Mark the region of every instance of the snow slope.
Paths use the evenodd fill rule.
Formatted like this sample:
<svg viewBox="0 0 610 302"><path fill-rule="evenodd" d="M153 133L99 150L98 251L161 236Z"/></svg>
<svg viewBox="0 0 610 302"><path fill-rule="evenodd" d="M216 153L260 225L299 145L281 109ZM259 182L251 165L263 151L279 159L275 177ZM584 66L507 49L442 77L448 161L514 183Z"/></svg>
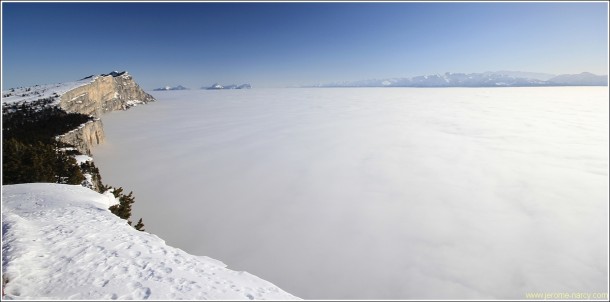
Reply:
<svg viewBox="0 0 610 302"><path fill-rule="evenodd" d="M67 92L78 87L88 84L94 81L97 77L94 77L72 82L39 85L28 87L13 88L2 91L2 103L9 104L19 102L29 102L44 98L48 98L52 97L56 98L56 102L59 103L59 99L58 97Z"/></svg>
<svg viewBox="0 0 610 302"><path fill-rule="evenodd" d="M80 186L40 183L3 186L2 212L3 234L2 250L3 270L5 299L229 299L233 300L264 299L298 299L270 283L248 273L229 270L221 262L205 257L193 256L179 249L167 246L163 240L152 234L137 231L106 209L115 201L111 195L103 195Z"/></svg>

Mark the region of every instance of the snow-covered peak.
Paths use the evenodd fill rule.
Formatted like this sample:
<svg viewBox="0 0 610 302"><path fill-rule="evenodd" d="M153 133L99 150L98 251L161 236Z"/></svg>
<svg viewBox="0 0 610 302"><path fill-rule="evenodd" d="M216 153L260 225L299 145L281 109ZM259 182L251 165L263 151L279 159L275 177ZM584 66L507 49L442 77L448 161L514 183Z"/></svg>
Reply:
<svg viewBox="0 0 610 302"><path fill-rule="evenodd" d="M152 234L138 231L107 210L108 206L116 201L111 194L103 195L81 186L43 183L3 186L2 206L3 236L2 246L3 258L4 298L13 299L138 299L176 300L181 299L247 300L260 299L287 300L298 299L270 283L248 273L228 270L222 262L205 257L193 256L179 249L167 246L163 240Z"/></svg>
<svg viewBox="0 0 610 302"><path fill-rule="evenodd" d="M247 83L239 85L232 84L228 85L221 85L217 83L214 83L214 84L208 87L204 86L200 88L202 89L211 90L223 90L242 89L251 89L251 85Z"/></svg>
<svg viewBox="0 0 610 302"><path fill-rule="evenodd" d="M554 77L549 80L551 82L568 85L581 85L590 86L588 85L594 86L592 85L604 86L608 85L608 76L603 76L597 75L587 72L583 72L579 74L565 74Z"/></svg>
<svg viewBox="0 0 610 302"><path fill-rule="evenodd" d="M120 71L122 72L117 71L113 71L107 74L101 74L101 76L109 76L116 77L125 75L129 75L127 71Z"/></svg>
<svg viewBox="0 0 610 302"><path fill-rule="evenodd" d="M215 83L209 87L202 87L202 88L211 90L220 89L224 89L224 86L221 85L217 83Z"/></svg>
<svg viewBox="0 0 610 302"><path fill-rule="evenodd" d="M556 76L552 74L533 72L513 71L505 70L501 70L499 71L490 71L483 73L487 75L490 74L498 74L511 77L518 78L531 79L543 81L546 81Z"/></svg>
<svg viewBox="0 0 610 302"><path fill-rule="evenodd" d="M167 86L159 88L153 89L153 91L161 91L178 90L188 90L188 88L181 85L180 85L172 87L173 86Z"/></svg>

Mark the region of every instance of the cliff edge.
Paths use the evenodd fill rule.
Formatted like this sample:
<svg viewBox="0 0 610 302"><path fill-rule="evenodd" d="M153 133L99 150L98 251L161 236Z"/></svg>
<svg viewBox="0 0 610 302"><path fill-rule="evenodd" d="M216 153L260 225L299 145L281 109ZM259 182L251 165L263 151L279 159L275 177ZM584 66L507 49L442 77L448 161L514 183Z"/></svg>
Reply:
<svg viewBox="0 0 610 302"><path fill-rule="evenodd" d="M91 155L91 148L104 142L105 138L102 122L100 118L104 113L117 110L125 110L139 104L144 104L155 101L154 97L143 91L128 72L114 72L84 78L79 81L55 84L37 85L30 87L24 87L12 88L2 92L2 99L3 107L10 107L17 108L22 105L27 105L33 110L41 110L47 107L57 107L68 113L78 113L93 117L90 121L69 132L55 137L61 142L73 145L83 154Z"/></svg>
<svg viewBox="0 0 610 302"><path fill-rule="evenodd" d="M94 120L83 125L77 129L58 137L58 140L75 146L80 152L91 155L91 148L94 146L104 142L105 138L102 122L100 118L106 112L118 110L125 110L136 105L149 103L156 100L151 95L143 91L139 86L127 72L111 72L113 73L96 76L91 76L85 79L92 79L89 83L74 88L60 95L59 107L63 109L67 112L75 113L79 113L92 116Z"/></svg>
<svg viewBox="0 0 610 302"><path fill-rule="evenodd" d="M125 110L136 105L156 101L151 95L143 91L139 86L127 72L111 72L113 73L96 76L91 76L91 82L67 91L60 96L59 106L67 112L79 113L92 116L98 118L104 113L117 110Z"/></svg>
<svg viewBox="0 0 610 302"><path fill-rule="evenodd" d="M169 246L160 238L152 234L138 231L108 210L108 206L117 202L111 193L101 194L81 186L43 183L3 185L2 213L3 229L2 241L3 259L3 299L86 300L100 299L107 300L125 299L150 300L294 300L298 298L282 290L275 285L246 272L229 270L222 262L207 257L191 255L177 248Z"/></svg>

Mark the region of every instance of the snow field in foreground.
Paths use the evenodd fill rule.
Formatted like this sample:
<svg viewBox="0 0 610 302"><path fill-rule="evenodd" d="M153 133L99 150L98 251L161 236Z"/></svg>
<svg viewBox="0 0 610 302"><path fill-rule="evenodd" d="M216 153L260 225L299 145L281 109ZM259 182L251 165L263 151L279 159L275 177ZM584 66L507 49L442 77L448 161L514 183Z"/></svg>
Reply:
<svg viewBox="0 0 610 302"><path fill-rule="evenodd" d="M81 186L39 183L3 186L2 212L3 232L3 276L7 281L4 299L159 299L163 300L182 299L225 299L238 300L269 299L286 300L295 298L272 284L248 273L229 270L220 262L210 258L190 255L179 249L168 246L157 236L136 230L106 209L115 202L111 194L103 195Z"/></svg>

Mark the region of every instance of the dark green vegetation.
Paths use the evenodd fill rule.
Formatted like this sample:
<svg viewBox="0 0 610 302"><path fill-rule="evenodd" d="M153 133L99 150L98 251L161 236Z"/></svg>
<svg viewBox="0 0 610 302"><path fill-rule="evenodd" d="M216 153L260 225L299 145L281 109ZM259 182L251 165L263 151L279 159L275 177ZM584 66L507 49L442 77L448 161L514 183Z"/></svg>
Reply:
<svg viewBox="0 0 610 302"><path fill-rule="evenodd" d="M2 184L10 184L40 182L48 182L66 184L81 184L85 179L74 158L61 151L59 143L51 143L39 141L29 143L13 138L3 139L3 150L2 165L3 173Z"/></svg>
<svg viewBox="0 0 610 302"><path fill-rule="evenodd" d="M123 192L123 187L113 188L111 192L119 201L119 204L114 205L109 208L110 211L119 217L127 220L129 225L132 225L132 222L129 220L131 216L131 207L134 202L133 192L130 192L127 196ZM137 224L133 227L137 229L137 230L144 231L144 226L141 217ZM103 189L109 189L108 187Z"/></svg>
<svg viewBox="0 0 610 302"><path fill-rule="evenodd" d="M90 161L78 165L73 155L80 154L74 147L57 141L55 137L75 129L93 118L89 116L75 113L69 113L51 104L55 98L48 98L26 103L3 105L2 116L2 184L10 184L44 182L79 185L83 185L102 193L113 188L103 185L98 168ZM126 219L131 226L131 207L134 202L134 198L131 191L128 195L123 194L123 188L111 190L115 197L119 200L119 204L109 207L110 211L121 218ZM141 218L134 228L144 231L144 225ZM84 174L90 174L93 185L86 181Z"/></svg>
<svg viewBox="0 0 610 302"><path fill-rule="evenodd" d="M49 144L55 141L55 137L74 129L86 122L92 120L92 117L86 115L75 113L67 113L63 110L57 107L49 105L56 99L52 98L46 98L31 102L8 105L3 105L2 111L3 115L2 128L3 140L9 139L13 138L26 143L34 143L39 141Z"/></svg>
<svg viewBox="0 0 610 302"><path fill-rule="evenodd" d="M70 147L55 140L55 136L65 133L90 120L88 116L80 114L68 113L56 107L48 106L54 101L53 97L28 103L15 104L3 106L2 132L3 150L3 165L2 184L9 184L39 182L50 182L66 184L81 184L85 179L74 158L64 150Z"/></svg>

